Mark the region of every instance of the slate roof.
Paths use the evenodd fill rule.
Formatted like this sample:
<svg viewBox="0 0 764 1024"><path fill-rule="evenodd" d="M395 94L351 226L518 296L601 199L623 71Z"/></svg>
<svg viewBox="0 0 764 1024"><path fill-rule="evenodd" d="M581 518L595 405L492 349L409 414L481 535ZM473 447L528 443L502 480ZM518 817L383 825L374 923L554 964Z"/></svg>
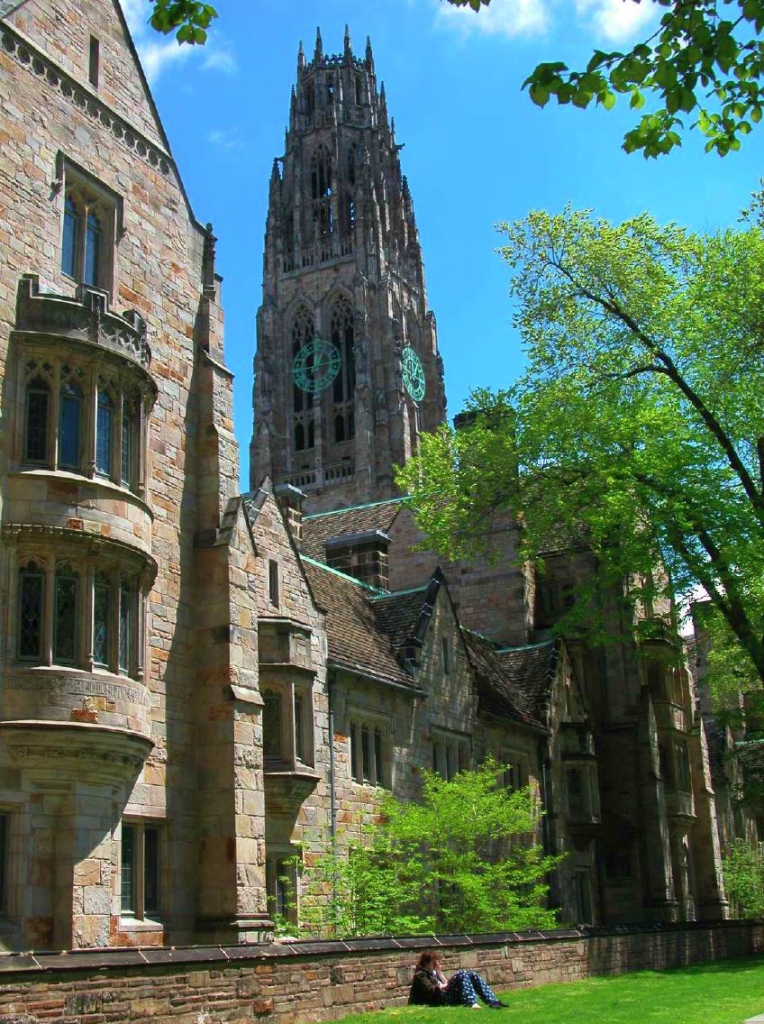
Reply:
<svg viewBox="0 0 764 1024"><path fill-rule="evenodd" d="M485 711L507 717L531 727L546 730L545 713L546 701L557 663L557 647L553 641L519 648L503 649L492 641L469 630L461 629L470 660L475 670L480 707Z"/></svg>
<svg viewBox="0 0 764 1024"><path fill-rule="evenodd" d="M327 634L329 658L335 664L374 678L381 679L404 685L417 693L422 692L415 680L404 668L397 655L405 644L405 624L413 619L413 602L408 594L401 595L402 601L393 600L382 602L385 606L382 616L377 614L377 603L371 599L374 591L349 577L304 557L303 566L316 602L327 614ZM418 591L418 605L420 611L423 603L424 592Z"/></svg>
<svg viewBox="0 0 764 1024"><path fill-rule="evenodd" d="M326 560L325 545L327 541L340 536L361 534L377 530L387 533L401 508L403 499L399 498L340 510L306 516L303 520L302 549L307 556L322 561Z"/></svg>

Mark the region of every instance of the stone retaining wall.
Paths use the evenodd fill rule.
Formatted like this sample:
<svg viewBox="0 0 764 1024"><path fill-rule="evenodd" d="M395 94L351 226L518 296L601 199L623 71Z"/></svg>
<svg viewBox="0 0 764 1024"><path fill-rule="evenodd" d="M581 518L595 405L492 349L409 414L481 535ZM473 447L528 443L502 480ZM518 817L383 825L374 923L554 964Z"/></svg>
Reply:
<svg viewBox="0 0 764 1024"><path fill-rule="evenodd" d="M243 1024L255 1021L295 1024L336 1019L348 1013L405 1004L413 964L422 949L438 947L447 973L461 967L479 969L498 990L643 969L660 969L764 951L764 923L725 922L715 925L631 927L430 938L370 939L341 942L305 942L252 946L131 949L0 955L0 1024L147 1024Z"/></svg>

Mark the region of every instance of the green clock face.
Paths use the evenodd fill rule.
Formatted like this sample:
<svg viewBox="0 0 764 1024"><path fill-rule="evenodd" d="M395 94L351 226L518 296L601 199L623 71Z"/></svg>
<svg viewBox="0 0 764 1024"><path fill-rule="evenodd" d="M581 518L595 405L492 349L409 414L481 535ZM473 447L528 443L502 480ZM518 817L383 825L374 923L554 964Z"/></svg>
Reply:
<svg viewBox="0 0 764 1024"><path fill-rule="evenodd" d="M341 370L341 355L336 346L317 337L304 344L297 353L293 363L293 378L296 386L306 393L318 393L331 385Z"/></svg>
<svg viewBox="0 0 764 1024"><path fill-rule="evenodd" d="M404 386L412 399L418 402L424 397L426 388L424 370L420 359L412 347L408 346L402 351L402 369Z"/></svg>

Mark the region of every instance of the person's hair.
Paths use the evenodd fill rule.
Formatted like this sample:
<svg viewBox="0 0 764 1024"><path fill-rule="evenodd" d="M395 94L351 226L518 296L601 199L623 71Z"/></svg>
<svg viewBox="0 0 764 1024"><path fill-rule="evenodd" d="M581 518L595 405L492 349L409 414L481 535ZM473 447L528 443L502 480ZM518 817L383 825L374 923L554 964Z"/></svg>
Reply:
<svg viewBox="0 0 764 1024"><path fill-rule="evenodd" d="M438 957L437 953L431 950L421 952L417 965L417 969L431 970L434 964L438 962Z"/></svg>

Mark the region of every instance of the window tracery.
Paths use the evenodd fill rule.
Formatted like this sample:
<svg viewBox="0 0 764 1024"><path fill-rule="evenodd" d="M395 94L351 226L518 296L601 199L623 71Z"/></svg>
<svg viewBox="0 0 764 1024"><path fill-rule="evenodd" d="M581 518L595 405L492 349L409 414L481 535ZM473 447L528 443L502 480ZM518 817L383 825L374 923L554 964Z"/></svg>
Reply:
<svg viewBox="0 0 764 1024"><path fill-rule="evenodd" d="M140 387L129 373L94 378L86 366L38 359L28 359L24 367L24 407L21 416L20 456L24 465L58 469L85 475L99 474L138 493L144 489L139 456L147 419Z"/></svg>
<svg viewBox="0 0 764 1024"><path fill-rule="evenodd" d="M16 646L18 660L26 662L72 666L88 670L94 667L135 678L140 675L142 662L139 649L139 621L144 609L145 597L138 572L120 566L116 560L102 571L94 572L88 554L83 552L62 558L51 556L22 558L18 572L16 619Z"/></svg>
<svg viewBox="0 0 764 1024"><path fill-rule="evenodd" d="M354 314L349 300L343 296L336 301L332 309L330 321L330 339L340 353L342 362L340 371L333 383L333 420L334 442L350 441L355 435L354 408L355 376L355 357Z"/></svg>
<svg viewBox="0 0 764 1024"><path fill-rule="evenodd" d="M311 193L313 208L314 233L317 238L322 238L331 234L334 230L332 202L332 190L331 157L324 146L319 145L312 155L310 165Z"/></svg>

